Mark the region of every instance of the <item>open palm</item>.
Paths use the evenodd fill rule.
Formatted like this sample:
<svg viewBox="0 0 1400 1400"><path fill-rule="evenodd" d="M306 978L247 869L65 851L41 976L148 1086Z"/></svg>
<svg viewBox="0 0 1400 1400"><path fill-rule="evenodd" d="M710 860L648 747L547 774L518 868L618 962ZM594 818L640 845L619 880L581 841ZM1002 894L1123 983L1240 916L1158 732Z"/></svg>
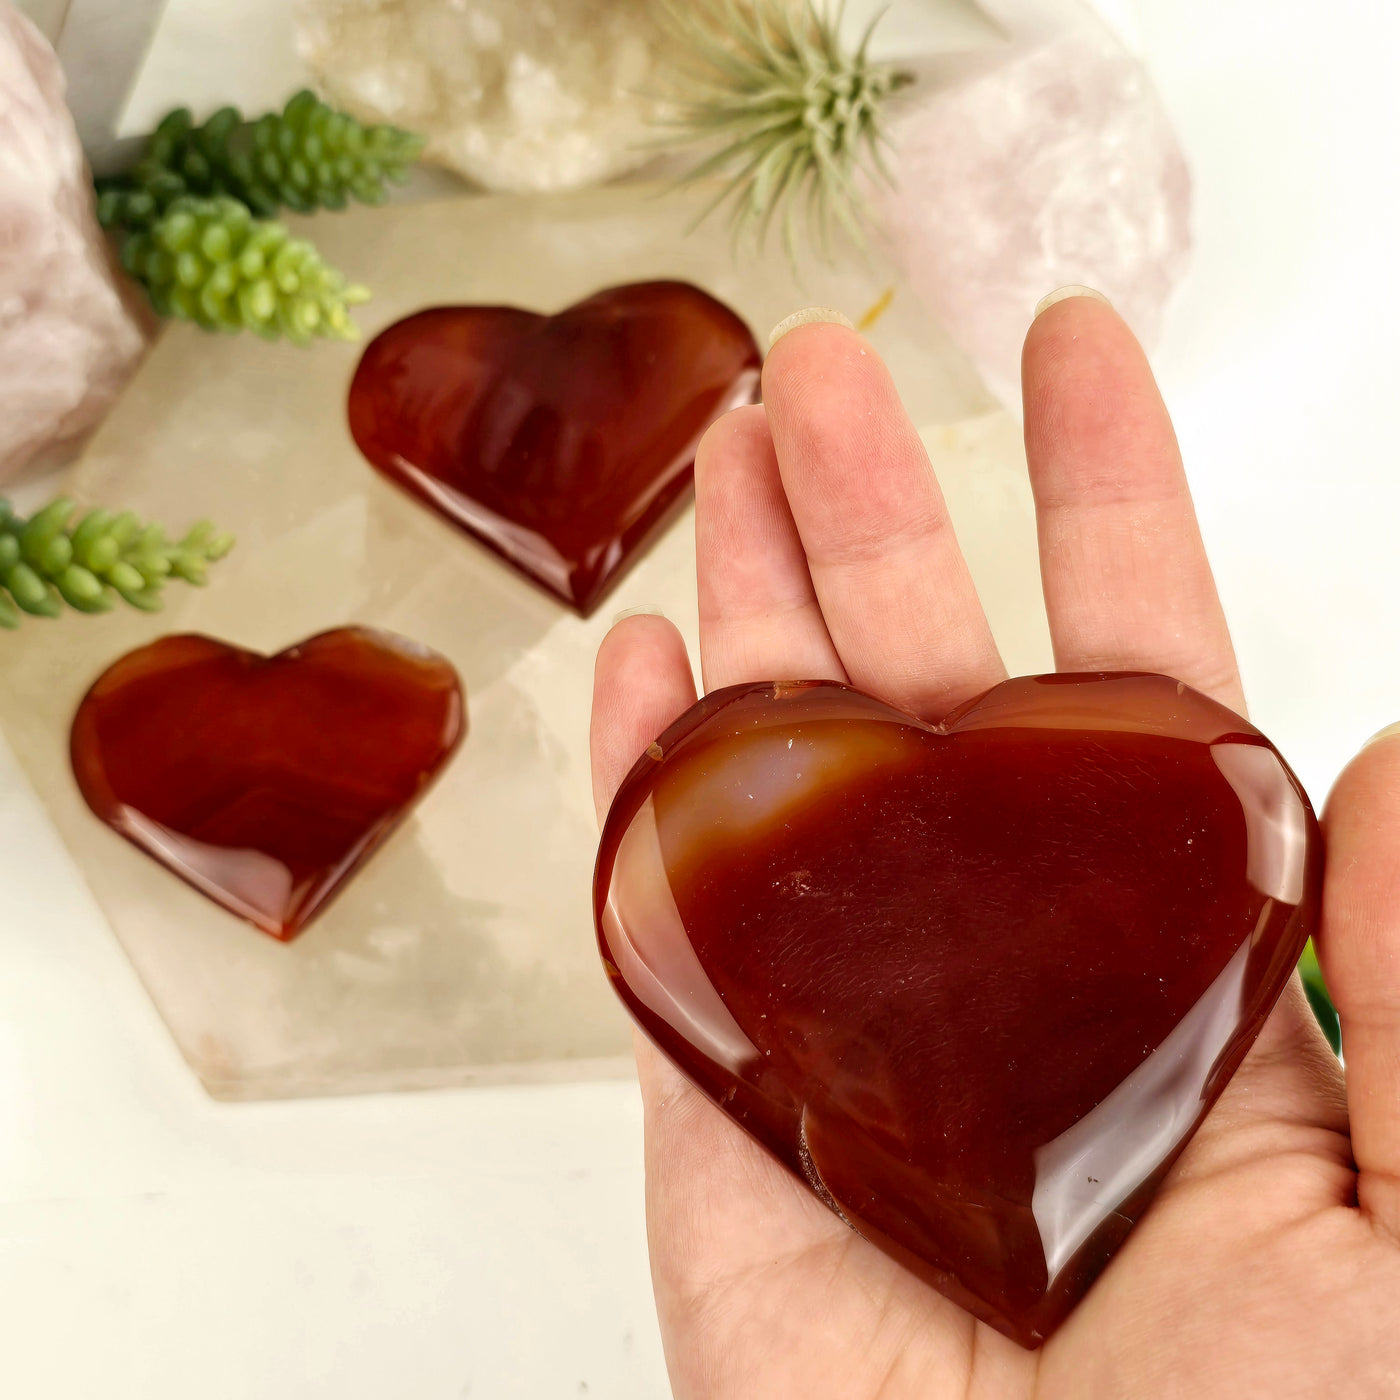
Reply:
<svg viewBox="0 0 1400 1400"><path fill-rule="evenodd" d="M943 1298L850 1230L638 1037L637 1052L645 1110L649 1242L658 1310L672 1384L679 1400L895 1400L938 1397L1400 1396L1400 737L1370 746L1345 772L1330 802L1321 955L1348 1037L1345 1081L1293 980L1245 1061L1133 1233L1080 1307L1040 1351L1029 1353ZM704 685L788 677L841 679L932 721L1005 676L925 454L876 355L857 333L831 324L805 324L778 341L763 371L764 404L729 414L708 431L697 460L697 539ZM1078 296L1054 303L1030 328L1023 364L1027 451L1036 502L1045 597L1058 667L1068 671L1133 669L1164 672L1243 712L1241 684L1169 421L1141 350L1114 311L1100 300ZM660 618L632 617L613 629L599 655L592 739L600 818L635 757L696 698L680 634Z"/></svg>

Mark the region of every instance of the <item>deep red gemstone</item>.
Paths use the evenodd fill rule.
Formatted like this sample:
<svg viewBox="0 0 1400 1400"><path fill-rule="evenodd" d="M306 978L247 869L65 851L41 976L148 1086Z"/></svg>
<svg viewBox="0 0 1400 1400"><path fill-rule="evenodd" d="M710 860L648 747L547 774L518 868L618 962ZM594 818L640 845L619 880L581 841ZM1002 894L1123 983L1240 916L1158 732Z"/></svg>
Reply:
<svg viewBox="0 0 1400 1400"><path fill-rule="evenodd" d="M346 627L320 634L269 658L198 634L171 635L125 655L99 677L80 705L71 730L71 758L79 788L95 815L201 892L272 936L289 941L308 924L390 833L451 756L466 731L465 705L456 672L444 657L385 632Z"/></svg>
<svg viewBox="0 0 1400 1400"><path fill-rule="evenodd" d="M467 306L429 309L388 327L367 347L350 387L349 430L373 466L583 614L589 614L681 502L692 483L694 451L704 430L721 412L756 398L760 357L750 331L732 311L696 287L680 282L649 282L604 290L551 317L511 307Z"/></svg>
<svg viewBox="0 0 1400 1400"><path fill-rule="evenodd" d="M1245 1054L1286 981L1317 918L1321 839L1306 795L1269 741L1236 714L1163 676L1124 674L1008 680L934 728L834 682L742 685L709 695L666 732L628 776L605 823L594 894L601 949L611 980L634 1017L684 1073L860 1232L960 1304L1029 1347L1044 1341L1092 1284Z"/></svg>

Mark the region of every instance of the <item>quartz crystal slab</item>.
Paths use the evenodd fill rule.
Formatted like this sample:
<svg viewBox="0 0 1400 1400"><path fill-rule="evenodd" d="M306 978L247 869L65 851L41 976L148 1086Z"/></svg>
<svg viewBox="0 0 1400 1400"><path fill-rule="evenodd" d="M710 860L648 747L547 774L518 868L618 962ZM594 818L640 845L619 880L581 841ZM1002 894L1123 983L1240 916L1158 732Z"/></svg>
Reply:
<svg viewBox="0 0 1400 1400"><path fill-rule="evenodd" d="M291 940L314 919L401 821L457 747L466 727L460 683L449 662L399 637L363 628L341 628L266 657L196 634L169 635L122 657L95 682L78 709L71 736L72 762L79 789L97 817L215 902L278 939Z"/></svg>
<svg viewBox="0 0 1400 1400"><path fill-rule="evenodd" d="M624 782L604 827L594 905L605 968L631 1014L682 1071L855 1229L971 1312L1029 1347L1046 1339L1093 1283L1248 1050L1318 920L1322 843L1309 801L1274 747L1241 717L1165 676L1122 674L1018 678L991 689L935 728L835 682L741 685L708 695L653 744Z"/></svg>
<svg viewBox="0 0 1400 1400"><path fill-rule="evenodd" d="M725 411L757 399L760 357L753 335L733 312L698 288L682 282L658 281L607 288L551 316L504 306L438 307L412 315L382 331L365 352L350 387L350 432L369 461L381 472L585 616L590 613L662 527L693 483L694 454L704 430Z"/></svg>
<svg viewBox="0 0 1400 1400"><path fill-rule="evenodd" d="M384 480L360 455L348 433L344 403L362 347L325 344L308 350L170 325L65 485L79 500L133 509L177 527L207 515L239 538L204 589L167 588L165 611L35 621L1 637L0 723L182 1051L213 1095L233 1099L630 1072L630 1028L598 968L588 896L597 837L588 770L587 734L594 653L617 610L659 606L697 649L692 518L679 517L590 619L580 619ZM70 722L87 688L115 659L168 633L199 632L266 655L351 621L402 634L447 657L469 697L471 734L423 801L316 921L290 944L279 944L212 904L92 817L75 784L67 753ZM376 297L357 312L367 336L429 305L498 303L552 311L618 282L674 277L696 284L734 309L759 336L797 306L818 301L860 316L892 283L879 264L794 280L779 249L767 261L734 263L722 241L684 233L708 190L673 198L646 187L546 198L483 197L339 213L293 224ZM1034 672L1052 664L1035 561L1034 521L1019 434L927 314L896 284L892 306L868 332L919 424L1009 667Z"/></svg>

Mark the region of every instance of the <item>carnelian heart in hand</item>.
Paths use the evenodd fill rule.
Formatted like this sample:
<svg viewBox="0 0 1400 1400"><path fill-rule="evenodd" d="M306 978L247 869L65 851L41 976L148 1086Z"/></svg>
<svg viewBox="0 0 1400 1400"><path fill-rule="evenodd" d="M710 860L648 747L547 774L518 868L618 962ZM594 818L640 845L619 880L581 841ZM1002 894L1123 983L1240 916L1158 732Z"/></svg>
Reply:
<svg viewBox="0 0 1400 1400"><path fill-rule="evenodd" d="M348 409L351 433L373 466L586 616L669 517L692 483L694 451L705 428L724 411L756 397L760 358L751 333L731 310L699 289L681 282L653 282L606 289L553 316L500 306L443 307L420 312L387 328L367 348L352 382Z"/></svg>
<svg viewBox="0 0 1400 1400"><path fill-rule="evenodd" d="M594 891L601 950L614 985L636 1020L685 1074L858 1231L976 1315L1030 1347L1045 1339L1091 1286L1242 1059L1290 974L1318 914L1321 839L1307 798L1273 746L1239 716L1172 680L1151 674L1028 677L1002 683L935 728L835 682L742 685L708 695L653 744L623 784L605 824Z"/></svg>
<svg viewBox="0 0 1400 1400"><path fill-rule="evenodd" d="M450 757L466 731L463 698L456 672L444 657L391 634L355 627L325 632L268 658L194 633L168 636L123 656L96 681L80 705L71 732L71 760L80 790L95 815L209 897L278 939L289 940L302 930L391 832Z"/></svg>

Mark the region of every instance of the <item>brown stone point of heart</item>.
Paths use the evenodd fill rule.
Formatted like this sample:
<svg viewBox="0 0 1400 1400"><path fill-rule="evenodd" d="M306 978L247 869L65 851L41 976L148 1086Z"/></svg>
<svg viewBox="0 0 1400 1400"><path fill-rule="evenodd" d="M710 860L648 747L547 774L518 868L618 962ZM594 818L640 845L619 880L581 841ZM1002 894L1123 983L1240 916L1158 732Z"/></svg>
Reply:
<svg viewBox="0 0 1400 1400"><path fill-rule="evenodd" d="M694 453L705 428L724 411L756 398L761 357L752 335L738 316L716 299L686 282L662 281L607 288L552 316L505 306L449 306L425 310L387 327L366 348L350 388L349 428L362 453L379 471L583 615L588 615L682 504L693 480Z"/></svg>
<svg viewBox="0 0 1400 1400"><path fill-rule="evenodd" d="M1031 1348L1062 1322L1120 1246L1253 1042L1318 919L1321 837L1305 792L1273 746L1240 716L1172 679L1146 673L1021 677L996 686L934 727L836 682L742 684L706 696L652 745L623 783L605 823L595 881L595 914L605 970L633 1017L683 1073L854 1229L972 1313Z"/></svg>
<svg viewBox="0 0 1400 1400"><path fill-rule="evenodd" d="M350 626L320 634L269 657L196 633L165 636L120 658L99 677L80 704L71 729L71 759L80 791L94 813L129 841L226 909L280 940L291 940L308 925L395 828L447 762L466 732L465 702L456 672L445 657L390 633Z"/></svg>

